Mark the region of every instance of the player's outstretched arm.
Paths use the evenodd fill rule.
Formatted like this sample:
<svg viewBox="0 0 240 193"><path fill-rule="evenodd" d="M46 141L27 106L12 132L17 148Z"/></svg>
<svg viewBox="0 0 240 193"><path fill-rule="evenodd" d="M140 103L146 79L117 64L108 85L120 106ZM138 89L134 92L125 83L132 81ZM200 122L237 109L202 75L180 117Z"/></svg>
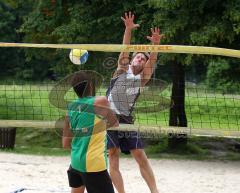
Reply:
<svg viewBox="0 0 240 193"><path fill-rule="evenodd" d="M130 12L126 12L125 15L125 17L121 17L122 21L123 20L125 27L125 29L123 39L123 43L124 45L128 45L132 42L131 41L132 30L137 28L141 25L137 24L135 24L134 21L135 15ZM129 63L129 52L121 52L119 56L118 63L118 69L124 70L126 71L128 67L126 65L130 64Z"/></svg>
<svg viewBox="0 0 240 193"><path fill-rule="evenodd" d="M144 69L141 75L142 77L142 82L143 86L149 81L153 73L154 69L154 65L156 64L157 60L158 53L156 52L152 52L151 51L150 56L144 67ZM160 33L160 29L157 27L153 28L151 28L151 36L147 36L147 39L151 41L152 45L159 45L161 41L164 37L164 36L165 35Z"/></svg>

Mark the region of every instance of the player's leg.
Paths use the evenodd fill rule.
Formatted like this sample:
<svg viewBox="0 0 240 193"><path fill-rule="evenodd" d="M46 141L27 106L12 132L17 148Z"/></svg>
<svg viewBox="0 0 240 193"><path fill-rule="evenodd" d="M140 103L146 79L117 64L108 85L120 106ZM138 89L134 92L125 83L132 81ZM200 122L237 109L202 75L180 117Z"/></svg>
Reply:
<svg viewBox="0 0 240 193"><path fill-rule="evenodd" d="M67 172L68 175L69 185L71 188L71 193L84 193L84 190L85 188L83 180L80 174L81 173L75 170L70 166Z"/></svg>
<svg viewBox="0 0 240 193"><path fill-rule="evenodd" d="M139 166L140 170L142 176L146 182L151 192L152 193L158 193L158 189L157 188L155 179L152 168L151 167L146 155L143 149L132 149L131 151L131 155L134 157L137 162Z"/></svg>
<svg viewBox="0 0 240 193"><path fill-rule="evenodd" d="M139 166L140 171L142 176L146 182L151 192L152 193L158 193L158 192L154 175L151 167L146 155L144 151L144 145L139 133L131 131L132 132L127 132L126 131L124 140L127 147L130 151L132 156L134 157L137 162Z"/></svg>
<svg viewBox="0 0 240 193"><path fill-rule="evenodd" d="M109 167L110 171L110 175L113 183L118 192L119 193L125 193L123 179L121 173L119 169L119 160L120 152L119 145L118 132L116 131L108 131L107 133L108 141L107 146L108 144Z"/></svg>
<svg viewBox="0 0 240 193"><path fill-rule="evenodd" d="M85 187L86 186L82 186L78 188L73 188L71 189L71 193L84 193Z"/></svg>
<svg viewBox="0 0 240 193"><path fill-rule="evenodd" d="M110 177L107 171L108 170L104 170L104 171L97 172L81 173L83 179L85 183L86 187L88 193L114 193L114 190L112 182Z"/></svg>

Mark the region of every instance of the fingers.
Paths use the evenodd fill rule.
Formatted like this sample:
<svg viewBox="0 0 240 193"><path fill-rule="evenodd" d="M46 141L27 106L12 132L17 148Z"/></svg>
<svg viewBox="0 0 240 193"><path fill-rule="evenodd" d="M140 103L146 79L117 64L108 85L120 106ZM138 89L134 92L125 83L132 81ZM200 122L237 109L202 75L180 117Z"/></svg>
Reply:
<svg viewBox="0 0 240 193"><path fill-rule="evenodd" d="M152 37L150 36L146 36L147 39L151 41L152 41Z"/></svg>
<svg viewBox="0 0 240 193"><path fill-rule="evenodd" d="M162 39L166 38L165 34L161 34L160 37Z"/></svg>
<svg viewBox="0 0 240 193"><path fill-rule="evenodd" d="M141 26L139 24L135 24L134 27L137 28Z"/></svg>
<svg viewBox="0 0 240 193"><path fill-rule="evenodd" d="M127 14L129 14L128 18L131 19L132 19L132 15L130 10L129 13Z"/></svg>
<svg viewBox="0 0 240 193"><path fill-rule="evenodd" d="M129 20L134 20L135 17L134 14L133 15L131 11L127 12L125 12L125 18L123 19L127 20L131 19ZM122 17L121 16L121 18L122 18Z"/></svg>
<svg viewBox="0 0 240 193"><path fill-rule="evenodd" d="M128 16L127 12L125 12L125 19L129 19Z"/></svg>
<svg viewBox="0 0 240 193"><path fill-rule="evenodd" d="M129 12L125 12L123 17L121 17L121 19L124 23L126 28L131 29L132 31L132 29L140 27L140 26L139 24L135 24L134 21L135 16L134 15L130 10Z"/></svg>
<svg viewBox="0 0 240 193"><path fill-rule="evenodd" d="M154 31L152 27L151 29L151 33L154 34Z"/></svg>
<svg viewBox="0 0 240 193"><path fill-rule="evenodd" d="M131 18L133 21L135 17L133 13Z"/></svg>
<svg viewBox="0 0 240 193"><path fill-rule="evenodd" d="M126 21L125 18L121 17L121 19L125 22Z"/></svg>
<svg viewBox="0 0 240 193"><path fill-rule="evenodd" d="M156 27L152 28L151 29L151 33L154 34L160 34L160 28Z"/></svg>
<svg viewBox="0 0 240 193"><path fill-rule="evenodd" d="M165 38L165 36L163 33L162 35L159 27L153 27L155 28L151 28L151 36L146 36L147 39L151 41L153 45L157 45L160 44L161 40L161 39Z"/></svg>

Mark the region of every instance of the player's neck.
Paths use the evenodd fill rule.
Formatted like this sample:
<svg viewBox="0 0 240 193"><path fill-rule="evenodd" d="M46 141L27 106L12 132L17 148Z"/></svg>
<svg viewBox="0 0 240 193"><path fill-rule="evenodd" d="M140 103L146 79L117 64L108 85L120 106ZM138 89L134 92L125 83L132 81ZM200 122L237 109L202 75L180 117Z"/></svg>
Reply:
<svg viewBox="0 0 240 193"><path fill-rule="evenodd" d="M136 76L140 74L141 73L137 71L136 68L134 68L131 64L129 67L131 70L134 76Z"/></svg>

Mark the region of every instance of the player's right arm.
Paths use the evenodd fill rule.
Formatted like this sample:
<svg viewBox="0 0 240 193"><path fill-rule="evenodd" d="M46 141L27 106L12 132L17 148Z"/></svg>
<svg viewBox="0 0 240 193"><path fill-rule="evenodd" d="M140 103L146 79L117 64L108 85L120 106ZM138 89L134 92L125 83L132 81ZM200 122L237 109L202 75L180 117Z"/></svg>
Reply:
<svg viewBox="0 0 240 193"><path fill-rule="evenodd" d="M123 38L123 45L129 45L131 41L132 30L139 27L139 24L135 24L134 22L134 18L135 16L130 11L129 13L125 13L125 17L121 17L125 25L125 30ZM128 65L130 61L129 60L129 52L121 52L119 56L118 62L118 66L117 70L122 70L127 71L128 69Z"/></svg>
<svg viewBox="0 0 240 193"><path fill-rule="evenodd" d="M111 110L110 105L106 97L104 96L98 96L97 98L96 96L95 105L94 103L95 109L95 113L105 119L107 123L107 128L114 127L118 127L119 125L118 119L117 118L114 112Z"/></svg>

